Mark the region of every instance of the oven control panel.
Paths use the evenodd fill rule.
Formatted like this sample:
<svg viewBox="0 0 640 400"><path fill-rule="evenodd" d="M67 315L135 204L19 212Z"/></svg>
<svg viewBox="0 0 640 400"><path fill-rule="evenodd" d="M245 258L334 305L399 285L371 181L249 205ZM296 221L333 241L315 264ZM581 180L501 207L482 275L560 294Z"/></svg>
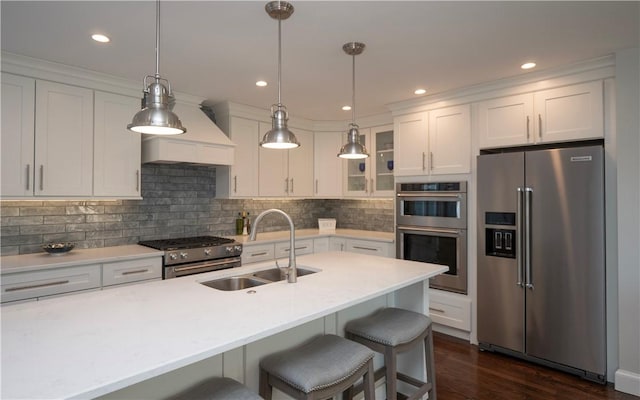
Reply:
<svg viewBox="0 0 640 400"><path fill-rule="evenodd" d="M242 252L242 244L230 244L228 245L209 247L205 247L168 251L165 256L165 265L182 264L182 263L202 261L240 256Z"/></svg>

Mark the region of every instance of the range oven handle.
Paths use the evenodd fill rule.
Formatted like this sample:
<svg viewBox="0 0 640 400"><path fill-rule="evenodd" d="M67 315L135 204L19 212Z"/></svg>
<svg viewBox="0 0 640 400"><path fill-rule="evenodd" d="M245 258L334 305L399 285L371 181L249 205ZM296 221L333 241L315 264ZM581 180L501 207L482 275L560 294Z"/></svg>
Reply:
<svg viewBox="0 0 640 400"><path fill-rule="evenodd" d="M203 268L218 266L222 266L228 264L233 264L238 260L234 258L230 260L226 258L224 261L212 262L206 262L195 264L187 265L189 266L174 267L174 272L181 272L190 271Z"/></svg>
<svg viewBox="0 0 640 400"><path fill-rule="evenodd" d="M455 229L437 228L431 228L411 226L406 226L398 225L397 228L399 230L412 231L416 231L428 233L436 233L449 234L457 236L461 234L460 230Z"/></svg>
<svg viewBox="0 0 640 400"><path fill-rule="evenodd" d="M397 193L397 197L404 197L417 198L415 197L424 198L450 198L448 199L458 200L462 198L462 194L439 193L433 193L429 192L429 193L422 192L420 193Z"/></svg>

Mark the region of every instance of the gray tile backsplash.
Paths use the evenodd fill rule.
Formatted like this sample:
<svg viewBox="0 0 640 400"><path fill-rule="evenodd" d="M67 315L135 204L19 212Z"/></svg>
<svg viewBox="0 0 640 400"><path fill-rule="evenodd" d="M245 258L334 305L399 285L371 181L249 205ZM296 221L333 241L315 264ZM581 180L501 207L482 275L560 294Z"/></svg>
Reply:
<svg viewBox="0 0 640 400"><path fill-rule="evenodd" d="M249 212L252 220L261 212L270 208L278 208L288 213L298 229L317 228L317 218L336 218L338 228L358 229L393 232L393 199L365 200L310 199L298 200L276 199L215 199L215 168L182 164L144 164L142 170L142 200L76 201L0 201L0 255L10 255L40 252L42 244L54 241L72 241L80 248L105 247L137 243L141 240L202 235L206 234L223 236L235 234L235 220L239 212ZM260 231L272 231L289 229L285 219L277 215L267 215L261 224Z"/></svg>

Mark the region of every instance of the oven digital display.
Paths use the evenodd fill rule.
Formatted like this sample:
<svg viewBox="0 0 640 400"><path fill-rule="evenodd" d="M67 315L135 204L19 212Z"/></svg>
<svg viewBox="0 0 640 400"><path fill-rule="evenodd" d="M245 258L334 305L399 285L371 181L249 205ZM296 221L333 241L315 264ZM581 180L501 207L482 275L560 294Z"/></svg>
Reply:
<svg viewBox="0 0 640 400"><path fill-rule="evenodd" d="M412 234L404 233L403 249L404 259L414 261L446 265L450 268L445 274L453 275L457 275L457 239L450 237Z"/></svg>
<svg viewBox="0 0 640 400"><path fill-rule="evenodd" d="M443 201L421 200L405 200L403 204L403 215L408 216L440 217L455 218L459 218L460 214L459 203L456 201Z"/></svg>

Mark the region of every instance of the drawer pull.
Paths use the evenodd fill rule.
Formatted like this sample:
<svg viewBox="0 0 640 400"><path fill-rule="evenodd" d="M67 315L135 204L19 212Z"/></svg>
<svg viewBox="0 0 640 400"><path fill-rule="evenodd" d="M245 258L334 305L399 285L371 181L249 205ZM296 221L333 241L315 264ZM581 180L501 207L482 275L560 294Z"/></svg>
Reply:
<svg viewBox="0 0 640 400"><path fill-rule="evenodd" d="M442 309L435 308L429 307L429 310L432 311L442 313L446 313L446 311Z"/></svg>
<svg viewBox="0 0 640 400"><path fill-rule="evenodd" d="M46 287L62 285L70 283L70 281L68 280L61 280L63 281L58 281L40 284L15 287L8 288L4 291L7 292L11 292L24 290L41 288Z"/></svg>
<svg viewBox="0 0 640 400"><path fill-rule="evenodd" d="M299 247L295 247L295 250L301 250L308 249L308 246L303 246ZM283 250L286 252L290 252L290 248L287 248Z"/></svg>
<svg viewBox="0 0 640 400"><path fill-rule="evenodd" d="M378 251L378 249L374 248L365 247L359 246L353 246L354 249L357 249L371 251Z"/></svg>
<svg viewBox="0 0 640 400"><path fill-rule="evenodd" d="M122 275L128 275L144 273L149 272L149 269L141 269L137 270L127 271L122 272Z"/></svg>
<svg viewBox="0 0 640 400"><path fill-rule="evenodd" d="M255 253L251 253L250 255L251 257L262 256L266 255L269 253L265 251L262 252Z"/></svg>

